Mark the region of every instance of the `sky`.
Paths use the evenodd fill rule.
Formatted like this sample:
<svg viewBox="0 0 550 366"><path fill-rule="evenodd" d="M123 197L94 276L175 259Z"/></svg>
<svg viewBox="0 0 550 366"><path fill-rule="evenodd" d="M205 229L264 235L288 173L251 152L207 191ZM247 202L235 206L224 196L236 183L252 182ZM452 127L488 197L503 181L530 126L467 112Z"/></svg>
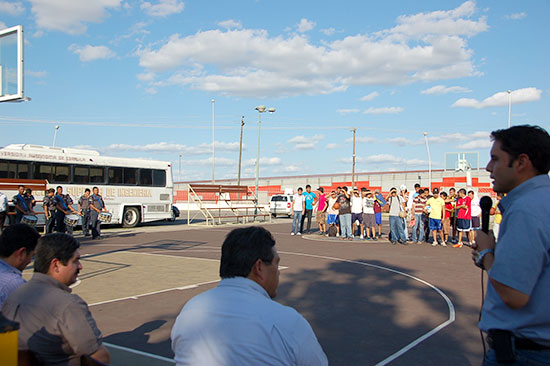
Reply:
<svg viewBox="0 0 550 366"><path fill-rule="evenodd" d="M486 164L491 144L488 133L508 125L508 107L511 96L511 123L550 126L550 75L548 71L550 22L550 1L337 1L273 1L251 0L230 1L164 0L45 0L11 1L0 0L0 29L23 24L25 39L25 95L33 99L29 102L0 104L0 146L16 143L52 145L56 125L60 125L55 146L94 149L105 155L171 161L176 181L207 180L212 178L212 123L214 119L215 180L237 177L241 120L244 116L242 177L254 177L257 151L259 113L254 108L260 105L275 108L275 112L261 114L260 175L264 177L352 172L352 129L356 129L356 172L368 172L428 169L428 157L424 132L427 136L434 170L444 168L446 152L479 153L480 166Z"/></svg>

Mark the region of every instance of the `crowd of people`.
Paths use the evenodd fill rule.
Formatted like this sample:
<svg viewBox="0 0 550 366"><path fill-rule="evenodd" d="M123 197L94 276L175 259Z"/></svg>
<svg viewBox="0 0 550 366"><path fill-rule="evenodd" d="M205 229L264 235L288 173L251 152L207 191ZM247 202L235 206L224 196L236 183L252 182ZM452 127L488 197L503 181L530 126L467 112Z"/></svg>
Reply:
<svg viewBox="0 0 550 366"><path fill-rule="evenodd" d="M404 184L398 188L392 187L385 198L378 189L373 191L364 187L359 189L355 187L350 191L347 186L339 187L329 193L325 193L323 187L319 187L316 193L312 192L310 184L306 186L306 192L300 186L293 198L291 209L292 221L291 235L299 235L312 233L311 224L314 210L320 235L339 237L343 240L352 240L356 238L367 240L378 240L382 238L382 211L387 210L389 214L389 228L388 238L392 244L429 243L433 246L445 246L449 243L456 248L462 247L465 243L471 246L475 241L475 231L480 229L481 210L477 194L472 190L450 188L448 193L435 188L430 192L428 188L421 188L420 184L415 184L414 191L409 192ZM491 213L497 215L494 221L497 228L501 218L496 205L502 196L498 194L497 201Z"/></svg>
<svg viewBox="0 0 550 366"><path fill-rule="evenodd" d="M48 234L53 232L73 234L73 227L79 222L78 218L80 215L82 230L84 236L92 236L92 239L101 239L101 224L100 213L104 212L108 212L103 198L99 193L99 187L93 187L91 192L87 187L77 203L78 209L73 208L74 203L70 195L63 193L63 187L58 185L56 189L51 188L46 190L42 204L43 212L36 212L35 209L37 202L32 193L32 188L27 188L23 185L18 185L18 194L14 196L12 200L15 211L15 216L12 223L26 223L32 226L36 224L38 214L44 214L45 220L44 229L44 233ZM0 232L3 230L9 210L8 200L6 195L0 192Z"/></svg>

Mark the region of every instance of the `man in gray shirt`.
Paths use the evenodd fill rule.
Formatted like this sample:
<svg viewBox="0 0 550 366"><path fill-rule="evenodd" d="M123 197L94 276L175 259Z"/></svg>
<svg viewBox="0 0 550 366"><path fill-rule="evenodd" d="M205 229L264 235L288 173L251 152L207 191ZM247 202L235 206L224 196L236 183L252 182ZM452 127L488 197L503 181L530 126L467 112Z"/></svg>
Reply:
<svg viewBox="0 0 550 366"><path fill-rule="evenodd" d="M63 233L47 234L40 239L36 249L34 268L34 274L31 280L10 294L2 309L4 316L21 324L18 336L20 350L31 350L41 363L48 365L80 365L81 356L88 357L104 363L110 363L110 355L102 342L102 336L84 300L70 291L69 285L75 283L82 267L80 263L79 242L71 236Z"/></svg>

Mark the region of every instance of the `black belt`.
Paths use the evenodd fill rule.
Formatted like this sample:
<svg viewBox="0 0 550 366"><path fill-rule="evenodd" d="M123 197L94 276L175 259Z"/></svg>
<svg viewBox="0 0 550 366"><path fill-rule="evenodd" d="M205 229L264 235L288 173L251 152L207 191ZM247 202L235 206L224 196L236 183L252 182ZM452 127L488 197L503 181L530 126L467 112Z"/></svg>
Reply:
<svg viewBox="0 0 550 366"><path fill-rule="evenodd" d="M545 346L526 338L521 338L513 337L514 341L515 348L519 350L530 350L537 351L550 350L550 346ZM487 336L487 341L490 347L493 348L493 340L491 336Z"/></svg>

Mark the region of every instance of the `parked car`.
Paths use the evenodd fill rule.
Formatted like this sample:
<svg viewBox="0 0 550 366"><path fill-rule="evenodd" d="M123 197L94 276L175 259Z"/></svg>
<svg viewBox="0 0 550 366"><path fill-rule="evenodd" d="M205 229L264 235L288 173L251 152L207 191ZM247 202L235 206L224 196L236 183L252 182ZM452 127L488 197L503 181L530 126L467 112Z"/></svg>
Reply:
<svg viewBox="0 0 550 366"><path fill-rule="evenodd" d="M269 205L269 210L272 216L275 217L278 215L282 215L291 216L292 206L293 195L285 194L279 194L271 197Z"/></svg>

